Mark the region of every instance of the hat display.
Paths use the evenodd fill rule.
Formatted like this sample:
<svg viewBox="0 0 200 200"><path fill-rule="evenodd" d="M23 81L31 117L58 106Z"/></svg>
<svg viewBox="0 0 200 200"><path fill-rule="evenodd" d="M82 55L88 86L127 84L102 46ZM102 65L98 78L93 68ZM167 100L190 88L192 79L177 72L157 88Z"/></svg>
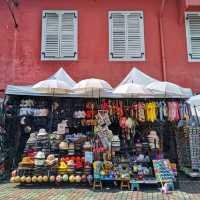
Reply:
<svg viewBox="0 0 200 200"><path fill-rule="evenodd" d="M59 149L62 150L68 150L68 143L64 141L62 141L59 145Z"/></svg>
<svg viewBox="0 0 200 200"><path fill-rule="evenodd" d="M46 159L45 163L47 166L51 166L57 164L58 160L59 159L55 158L54 154L50 154L46 157L48 158Z"/></svg>
<svg viewBox="0 0 200 200"><path fill-rule="evenodd" d="M37 135L37 140L43 140L48 139L48 134L45 129L41 128L43 129L40 129Z"/></svg>
<svg viewBox="0 0 200 200"><path fill-rule="evenodd" d="M75 151L75 147L74 143L69 143L68 150L68 155L74 155Z"/></svg>
<svg viewBox="0 0 200 200"><path fill-rule="evenodd" d="M34 163L31 157L23 157L22 161L19 163L19 166L22 167L33 167L34 165Z"/></svg>
<svg viewBox="0 0 200 200"><path fill-rule="evenodd" d="M37 151L37 154L35 156L34 162L36 166L43 166L45 163L45 156L44 152L39 151L38 153Z"/></svg>
<svg viewBox="0 0 200 200"><path fill-rule="evenodd" d="M58 165L57 169L60 174L62 174L66 173L68 169L68 164L67 166L65 162L61 160Z"/></svg>

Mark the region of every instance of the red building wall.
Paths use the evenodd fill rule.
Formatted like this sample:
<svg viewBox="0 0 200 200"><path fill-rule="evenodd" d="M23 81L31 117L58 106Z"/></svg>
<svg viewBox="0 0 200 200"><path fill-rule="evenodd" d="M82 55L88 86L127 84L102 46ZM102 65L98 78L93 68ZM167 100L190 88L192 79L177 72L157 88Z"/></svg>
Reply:
<svg viewBox="0 0 200 200"><path fill-rule="evenodd" d="M163 76L162 71L161 51L159 25L159 15L161 4L161 0L92 0L59 0L55 1L51 0L20 0L20 4L17 8L13 8L19 26L17 30L14 28L13 21L6 4L4 0L0 0L0 89L4 89L7 84L30 84L46 78L57 70L61 65L69 73L74 80L78 81L85 78L92 77L102 78L110 82L114 87L118 84L134 66L137 67L146 73L161 80ZM186 38L184 20L179 17L185 14L180 8L180 1L172 0L167 0L163 15L164 40L166 57L166 70L167 80L171 81L186 87L190 87L196 91L200 90L200 63L189 63L187 59ZM41 32L41 18L42 10L54 10L58 9L67 10L78 10L78 49L79 57L77 61L40 61ZM145 41L146 61L142 62L110 62L108 58L108 47L109 43L108 24L108 10L143 10L144 14Z"/></svg>

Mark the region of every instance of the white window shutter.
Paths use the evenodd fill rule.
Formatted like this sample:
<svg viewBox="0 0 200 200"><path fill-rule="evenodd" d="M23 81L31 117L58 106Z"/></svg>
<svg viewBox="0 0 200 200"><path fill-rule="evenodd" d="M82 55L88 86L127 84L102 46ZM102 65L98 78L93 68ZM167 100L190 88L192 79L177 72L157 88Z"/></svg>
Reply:
<svg viewBox="0 0 200 200"><path fill-rule="evenodd" d="M77 60L77 28L77 11L54 10L53 10L45 10L44 12L43 10L42 27L42 40L41 45L42 43L41 52L41 60Z"/></svg>
<svg viewBox="0 0 200 200"><path fill-rule="evenodd" d="M76 36L77 30L77 14L73 12L69 13L63 13L61 16L61 22L60 41L60 57L63 58L76 58L77 56L77 34Z"/></svg>
<svg viewBox="0 0 200 200"><path fill-rule="evenodd" d="M126 37L125 20L125 15L120 13L111 13L109 18L110 30L110 57L113 58L125 58L126 52Z"/></svg>
<svg viewBox="0 0 200 200"><path fill-rule="evenodd" d="M144 61L145 59L144 38L144 25L143 12L141 11L110 11L109 14L109 57L111 61Z"/></svg>
<svg viewBox="0 0 200 200"><path fill-rule="evenodd" d="M190 13L186 13L186 26L187 38L188 56L189 61L200 61L200 13L195 13L197 12L192 13L192 12Z"/></svg>
<svg viewBox="0 0 200 200"><path fill-rule="evenodd" d="M143 25L144 27L143 20L143 15L144 14L136 12L138 13L131 13L127 15L127 58L143 58L144 56L144 32Z"/></svg>
<svg viewBox="0 0 200 200"><path fill-rule="evenodd" d="M59 58L59 15L56 13L52 13L44 12L43 14L42 23L43 27L42 28L42 44L41 55L42 59L55 58Z"/></svg>

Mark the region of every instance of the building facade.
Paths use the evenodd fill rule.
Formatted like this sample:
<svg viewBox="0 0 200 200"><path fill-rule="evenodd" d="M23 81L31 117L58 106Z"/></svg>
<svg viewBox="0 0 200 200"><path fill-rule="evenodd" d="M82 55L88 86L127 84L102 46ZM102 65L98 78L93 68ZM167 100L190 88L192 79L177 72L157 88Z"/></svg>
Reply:
<svg viewBox="0 0 200 200"><path fill-rule="evenodd" d="M200 91L200 0L122 0L59 0L55 1L51 0L25 0L11 1L0 0L0 90L3 91L7 84L27 85L45 79L56 71L62 66L75 81L91 77L101 78L110 82L114 88L127 74L134 66L151 76L157 79L170 81L178 84L184 87L191 87L195 93ZM16 29L14 21L16 21L17 27Z"/></svg>

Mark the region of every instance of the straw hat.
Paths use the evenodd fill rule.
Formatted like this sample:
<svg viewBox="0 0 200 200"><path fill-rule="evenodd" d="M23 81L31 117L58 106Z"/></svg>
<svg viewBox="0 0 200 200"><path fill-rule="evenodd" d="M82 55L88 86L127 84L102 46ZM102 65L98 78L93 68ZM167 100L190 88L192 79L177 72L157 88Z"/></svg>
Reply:
<svg viewBox="0 0 200 200"><path fill-rule="evenodd" d="M34 164L33 160L29 157L24 157L20 163L18 164L22 166L25 165L33 165Z"/></svg>

